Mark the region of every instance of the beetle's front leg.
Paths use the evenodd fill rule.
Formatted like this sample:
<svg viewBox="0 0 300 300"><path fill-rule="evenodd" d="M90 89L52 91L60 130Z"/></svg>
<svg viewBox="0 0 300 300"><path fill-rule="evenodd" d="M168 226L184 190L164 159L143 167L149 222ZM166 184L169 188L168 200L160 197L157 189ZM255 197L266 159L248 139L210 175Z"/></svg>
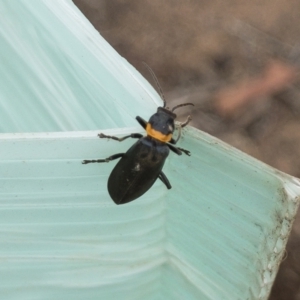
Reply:
<svg viewBox="0 0 300 300"><path fill-rule="evenodd" d="M146 129L147 123L147 121L146 121L142 118L138 116L137 115L136 119L141 126L145 129Z"/></svg>
<svg viewBox="0 0 300 300"><path fill-rule="evenodd" d="M174 144L176 144L179 140L181 136L181 129L187 125L192 119L189 115L186 120L184 122L180 122L179 124L177 137L176 139L172 138L169 143Z"/></svg>
<svg viewBox="0 0 300 300"><path fill-rule="evenodd" d="M120 138L113 136L109 136L102 133L98 134L98 137L101 138L106 138L115 140L121 142L128 138L142 138L143 136L142 134L136 133L131 134L127 136L125 136L121 138Z"/></svg>

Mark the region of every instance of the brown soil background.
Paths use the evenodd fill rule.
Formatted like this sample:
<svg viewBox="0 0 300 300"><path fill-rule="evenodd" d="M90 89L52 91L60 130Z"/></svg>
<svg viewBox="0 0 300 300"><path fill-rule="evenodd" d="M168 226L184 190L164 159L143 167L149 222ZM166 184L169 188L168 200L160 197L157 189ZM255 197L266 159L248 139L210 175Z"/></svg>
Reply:
<svg viewBox="0 0 300 300"><path fill-rule="evenodd" d="M270 165L296 177L300 177L300 84L298 68L300 64L300 0L254 0L250 1L240 0L182 0L130 0L73 0L104 38L152 83L153 79L142 63L144 61L153 69L161 85L168 103L191 102L197 104L193 110L187 107L179 117L183 118L192 111L193 118L192 125L215 136ZM300 300L300 216L297 216L287 248L287 257L282 263L269 300Z"/></svg>

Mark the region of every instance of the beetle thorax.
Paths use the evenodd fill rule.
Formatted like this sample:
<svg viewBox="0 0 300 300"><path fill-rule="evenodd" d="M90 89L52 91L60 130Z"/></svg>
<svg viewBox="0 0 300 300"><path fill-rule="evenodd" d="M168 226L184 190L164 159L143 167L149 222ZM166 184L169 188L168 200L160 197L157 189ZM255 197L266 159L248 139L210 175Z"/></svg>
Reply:
<svg viewBox="0 0 300 300"><path fill-rule="evenodd" d="M152 137L162 142L168 142L171 140L175 127L174 121L176 117L176 114L164 108L160 107L159 107L154 115L151 116L147 124L146 129L147 134Z"/></svg>

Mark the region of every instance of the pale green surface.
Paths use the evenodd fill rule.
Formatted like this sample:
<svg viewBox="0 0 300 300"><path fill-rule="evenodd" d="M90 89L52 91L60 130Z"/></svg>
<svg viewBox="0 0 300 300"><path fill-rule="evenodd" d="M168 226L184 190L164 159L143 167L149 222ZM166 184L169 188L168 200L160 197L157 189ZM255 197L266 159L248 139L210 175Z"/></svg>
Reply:
<svg viewBox="0 0 300 300"><path fill-rule="evenodd" d="M116 206L109 197L106 188L107 178L115 162L107 164L81 165L82 159L101 158L126 150L134 142L129 140L122 143L97 139L97 134L100 130L106 134L123 135L133 132L144 132L140 127L106 130L110 127L136 126L135 116L139 115L145 118L154 113L159 99L147 82L107 45L69 0L11 1L0 0L0 28L1 64L7 66L1 69L0 98L1 132L49 131L49 133L0 133L0 294L3 299L123 299L127 300L192 299L232 300L239 299L266 299L274 279L298 204L296 200L300 193L299 181L275 170L213 138L190 127L184 131L180 146L191 150L192 157L171 155L164 170L173 187L169 192L159 180L145 196L129 204Z"/></svg>
<svg viewBox="0 0 300 300"><path fill-rule="evenodd" d="M140 111L146 111L148 116L155 110L159 103L154 97L148 98L154 91L144 79L130 70L134 69L108 45L70 0L0 0L0 67L1 76L0 85L0 132L38 132L84 130L95 130L99 128L115 128L125 126L136 126L135 117Z"/></svg>
<svg viewBox="0 0 300 300"><path fill-rule="evenodd" d="M289 177L255 160L211 137L191 128L182 142L186 148L194 150L192 157L185 159L184 164L179 164L174 158L170 160L169 171L172 182L176 181L176 194L168 194L167 199L166 233L168 242L166 248L171 264L189 279L192 291L194 284L201 291L200 295L189 299L264 299L268 293L277 271L278 264L282 255L291 224L298 205L294 198L300 193L298 180ZM169 291L173 291L174 283L169 281L167 276L166 283L170 287ZM170 299L177 299L171 292ZM185 281L182 286L187 287ZM177 290L181 286L176 284Z"/></svg>
<svg viewBox="0 0 300 300"><path fill-rule="evenodd" d="M260 299L268 293L284 249L280 244L285 244L291 221L295 213L297 204L294 200L299 193L299 182L288 176L284 175L200 132L190 128L185 133L181 144L192 151L192 157L171 155L165 170L173 186L170 192L159 182L143 197L127 205L116 206L109 197L106 190L107 177L114 163L89 165L81 165L82 158L106 157L113 153L125 151L133 141L121 142L98 140L95 132L44 134L20 134L8 139L8 135L0 135L0 154L2 159L0 172L1 196L0 216L1 224L0 255L2 262L0 272L0 294L7 293L7 299L35 299L55 298L62 299L172 299ZM139 127L103 132L118 135L139 131Z"/></svg>

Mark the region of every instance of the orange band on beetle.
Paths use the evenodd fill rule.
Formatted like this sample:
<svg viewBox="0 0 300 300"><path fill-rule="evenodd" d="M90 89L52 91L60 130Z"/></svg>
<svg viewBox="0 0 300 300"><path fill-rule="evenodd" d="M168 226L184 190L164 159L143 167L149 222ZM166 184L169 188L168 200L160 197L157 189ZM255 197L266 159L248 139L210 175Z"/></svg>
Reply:
<svg viewBox="0 0 300 300"><path fill-rule="evenodd" d="M171 140L172 136L172 134L165 135L158 131L152 128L152 127L150 123L147 123L146 130L147 134L152 137L162 142L169 142Z"/></svg>

